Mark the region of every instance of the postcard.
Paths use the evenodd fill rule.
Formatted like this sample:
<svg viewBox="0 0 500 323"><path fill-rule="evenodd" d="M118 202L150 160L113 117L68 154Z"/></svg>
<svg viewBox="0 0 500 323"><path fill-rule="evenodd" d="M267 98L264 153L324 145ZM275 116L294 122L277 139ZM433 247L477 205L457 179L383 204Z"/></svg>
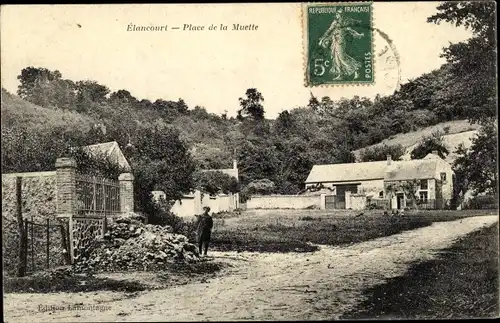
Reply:
<svg viewBox="0 0 500 323"><path fill-rule="evenodd" d="M2 225L4 321L9 322L123 322L308 320L435 319L498 318L498 155L496 2L488 1L437 2L344 1L300 3L13 5L1 5L1 69Z"/></svg>

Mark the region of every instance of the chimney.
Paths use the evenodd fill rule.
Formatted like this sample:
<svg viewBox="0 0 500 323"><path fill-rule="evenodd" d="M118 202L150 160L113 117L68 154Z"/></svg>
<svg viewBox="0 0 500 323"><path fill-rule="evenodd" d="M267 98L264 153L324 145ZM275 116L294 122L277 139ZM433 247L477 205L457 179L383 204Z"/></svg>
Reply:
<svg viewBox="0 0 500 323"><path fill-rule="evenodd" d="M436 150L432 150L432 154L437 155L438 155L438 151Z"/></svg>
<svg viewBox="0 0 500 323"><path fill-rule="evenodd" d="M391 165L392 158L390 154L388 154L387 157L387 165Z"/></svg>

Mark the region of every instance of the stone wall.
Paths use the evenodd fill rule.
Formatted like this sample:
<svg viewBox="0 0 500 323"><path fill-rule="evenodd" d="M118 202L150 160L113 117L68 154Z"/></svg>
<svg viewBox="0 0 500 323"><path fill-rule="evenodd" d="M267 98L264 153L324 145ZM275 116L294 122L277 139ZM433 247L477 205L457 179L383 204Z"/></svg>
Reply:
<svg viewBox="0 0 500 323"><path fill-rule="evenodd" d="M16 177L22 177L22 210L23 220L28 221L28 252L34 255L33 260L29 254L27 259L34 264L33 269L39 270L41 266L47 266L46 256L47 252L47 235L49 239L49 266L64 264L66 255L63 251L68 248L73 236L74 230L81 231L81 227L70 228L72 221L78 214L78 202L76 172L76 162L70 158L58 158L55 165L56 171L44 172L22 173L2 174L2 233L4 265L8 271L13 271L17 265L20 243L17 220ZM120 174L119 182L120 190L120 213L126 214L134 211L133 175L129 173ZM63 232L67 241L63 245ZM68 250L72 260L72 250ZM87 238L84 233L82 239ZM102 215L96 214L97 218Z"/></svg>
<svg viewBox="0 0 500 323"><path fill-rule="evenodd" d="M197 190L193 194L185 195L183 199L176 201L170 211L180 217L195 219L194 215L203 213L203 207L207 206L211 208L210 213L216 213L220 212L231 211L237 208L239 204L237 194L228 194L230 195L221 194L217 196L210 196L207 194L203 194Z"/></svg>
<svg viewBox="0 0 500 323"><path fill-rule="evenodd" d="M8 273L14 273L17 269L19 249L19 239L17 215L16 177L22 177L21 191L23 219L28 221L28 272L46 268L47 244L47 220L49 220L49 266L53 267L64 264L62 234L56 218L56 190L56 172L36 172L28 173L2 174L2 246L4 271ZM40 225L31 225L32 222Z"/></svg>
<svg viewBox="0 0 500 323"><path fill-rule="evenodd" d="M48 218L52 220L56 219L56 172L38 172L34 173L2 174L2 217L8 221L17 221L16 214L16 176L22 177L22 208L23 218L31 220L32 216L35 221L43 221Z"/></svg>

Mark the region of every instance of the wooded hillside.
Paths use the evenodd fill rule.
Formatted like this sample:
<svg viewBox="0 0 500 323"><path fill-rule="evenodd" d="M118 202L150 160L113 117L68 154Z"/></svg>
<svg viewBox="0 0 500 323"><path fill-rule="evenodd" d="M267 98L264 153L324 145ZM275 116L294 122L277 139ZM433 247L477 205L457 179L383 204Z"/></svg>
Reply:
<svg viewBox="0 0 500 323"><path fill-rule="evenodd" d="M355 162L353 151L382 141L395 135L454 120L468 120L485 124L496 119L495 65L494 10L487 10L492 3L447 3L439 6L437 14L429 18L429 22L438 23L442 20L471 28L474 32L474 37L465 42L450 45L443 53L448 62L438 69L405 83L392 95L371 99L361 96L332 101L329 97L317 98L311 95L309 102L298 102L301 107L284 111L274 120L265 119L265 93L260 93L258 89L242 89L241 98L234 98L239 117L235 118L210 113L202 106L189 107L180 97L177 101L168 101L161 98L151 101L135 97L132 88L111 92L107 86L91 80L66 80L60 72L41 67L27 67L19 72L18 98L2 89L2 172L37 171L51 169L56 159L71 145L84 145L115 140L125 150L144 192L155 189L163 189L169 198L175 198L197 185L193 179L195 169L230 168L235 157L238 161L242 191L253 181L252 187L265 180L274 184L265 186L269 193L293 194L300 191L311 167L315 164ZM462 16L464 6L475 15ZM379 158L385 158L384 154L378 154Z"/></svg>

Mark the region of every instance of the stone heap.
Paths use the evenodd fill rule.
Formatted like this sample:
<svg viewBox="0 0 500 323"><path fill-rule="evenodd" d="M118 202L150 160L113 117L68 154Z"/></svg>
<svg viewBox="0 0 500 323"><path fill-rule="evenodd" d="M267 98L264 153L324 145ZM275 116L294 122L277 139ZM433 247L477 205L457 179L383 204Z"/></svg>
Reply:
<svg viewBox="0 0 500 323"><path fill-rule="evenodd" d="M173 233L171 227L145 224L130 217L122 217L109 224L103 239L98 241L88 250L83 251L81 258L75 260L73 267L76 272L91 272L141 270L161 270L167 263L182 262L192 262L200 260L196 246L188 242L188 238L183 235Z"/></svg>

